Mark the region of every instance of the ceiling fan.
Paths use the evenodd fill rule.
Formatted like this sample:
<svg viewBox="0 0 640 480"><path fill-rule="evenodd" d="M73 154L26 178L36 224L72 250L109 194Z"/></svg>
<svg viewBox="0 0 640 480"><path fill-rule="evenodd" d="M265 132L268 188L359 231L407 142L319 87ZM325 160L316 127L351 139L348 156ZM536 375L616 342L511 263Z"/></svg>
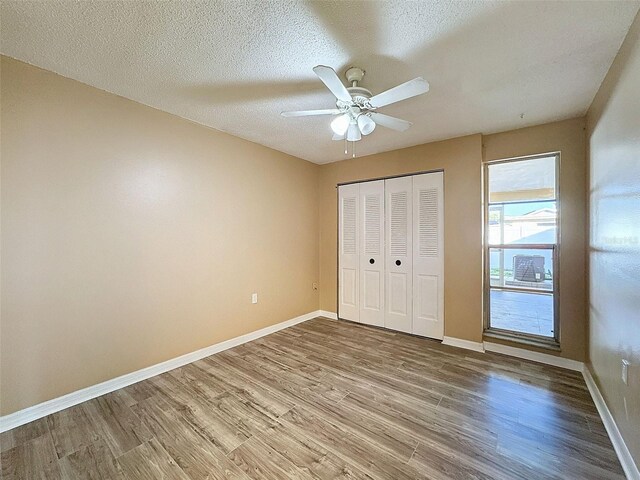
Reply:
<svg viewBox="0 0 640 480"><path fill-rule="evenodd" d="M378 94L374 95L367 89L358 85L365 75L365 71L357 67L352 67L347 70L345 75L351 86L346 88L334 70L330 66L318 65L312 69L336 98L336 108L330 109L295 111L287 111L280 114L285 117L294 117L324 115L339 115L330 123L334 134L332 140L346 140L352 142L359 141L365 135L372 133L378 124L396 131L405 131L411 126L411 122L376 112L379 108L428 92L429 88L428 82L419 77L404 83Z"/></svg>

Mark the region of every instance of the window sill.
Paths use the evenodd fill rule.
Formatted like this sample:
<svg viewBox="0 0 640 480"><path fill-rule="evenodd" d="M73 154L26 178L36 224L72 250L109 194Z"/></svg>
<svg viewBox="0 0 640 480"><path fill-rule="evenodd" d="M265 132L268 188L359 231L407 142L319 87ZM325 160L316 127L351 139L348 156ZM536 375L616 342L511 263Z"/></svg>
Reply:
<svg viewBox="0 0 640 480"><path fill-rule="evenodd" d="M524 345L545 349L558 352L561 351L560 344L554 339L537 338L526 335L519 335L521 334L492 330L489 329L484 331L483 336L486 338L503 340Z"/></svg>

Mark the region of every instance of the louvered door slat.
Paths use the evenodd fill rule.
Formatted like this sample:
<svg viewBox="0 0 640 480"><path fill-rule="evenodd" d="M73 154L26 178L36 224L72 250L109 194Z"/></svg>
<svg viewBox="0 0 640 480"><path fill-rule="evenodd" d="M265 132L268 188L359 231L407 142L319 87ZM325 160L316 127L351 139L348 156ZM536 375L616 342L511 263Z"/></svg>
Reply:
<svg viewBox="0 0 640 480"><path fill-rule="evenodd" d="M381 238L383 234L381 227L382 213L382 200L383 192L375 194L368 194L363 197L365 210L364 217L365 226L364 231L365 236L364 249L366 255L380 255L381 251Z"/></svg>
<svg viewBox="0 0 640 480"><path fill-rule="evenodd" d="M418 189L419 212L418 219L419 253L421 257L438 257L438 226L439 214L438 189L434 188L428 188L426 189Z"/></svg>
<svg viewBox="0 0 640 480"><path fill-rule="evenodd" d="M391 214L390 218L391 224L390 252L392 256L407 256L408 226L409 219L407 218L408 206L408 192L403 191L401 192L394 192L390 194L391 210Z"/></svg>
<svg viewBox="0 0 640 480"><path fill-rule="evenodd" d="M346 255L354 255L357 253L356 246L357 225L356 218L356 197L345 197L343 200L343 211L342 226L343 232L342 253Z"/></svg>

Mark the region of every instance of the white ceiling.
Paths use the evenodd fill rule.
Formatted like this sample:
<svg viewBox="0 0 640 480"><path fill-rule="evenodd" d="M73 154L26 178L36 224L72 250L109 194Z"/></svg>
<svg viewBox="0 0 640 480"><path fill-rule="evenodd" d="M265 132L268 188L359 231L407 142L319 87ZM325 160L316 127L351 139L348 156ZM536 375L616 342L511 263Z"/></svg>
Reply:
<svg viewBox="0 0 640 480"><path fill-rule="evenodd" d="M341 76L349 65L361 66L367 73L362 84L375 94L420 75L432 85L428 94L385 108L381 112L413 121L413 127L403 134L380 128L356 145L360 156L472 133L489 133L582 115L589 106L639 8L638 1L454 2L447 0L422 1L312 2L244 0L204 2L18 1L1 0L1 53L105 90L319 164L344 159L343 142L331 142L330 117L282 118L280 111L334 107L332 97L311 70L317 63L334 67Z"/></svg>

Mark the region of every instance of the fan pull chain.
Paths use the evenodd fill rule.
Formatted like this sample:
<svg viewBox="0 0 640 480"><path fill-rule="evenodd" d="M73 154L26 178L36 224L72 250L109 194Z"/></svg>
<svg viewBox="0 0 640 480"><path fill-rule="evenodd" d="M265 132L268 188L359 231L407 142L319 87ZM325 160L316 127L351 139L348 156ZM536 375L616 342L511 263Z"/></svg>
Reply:
<svg viewBox="0 0 640 480"><path fill-rule="evenodd" d="M345 149L344 151L345 155L348 155L348 144L351 143L352 154L352 158L356 158L356 143L358 142L348 142L348 141L345 136L344 143L345 141Z"/></svg>

